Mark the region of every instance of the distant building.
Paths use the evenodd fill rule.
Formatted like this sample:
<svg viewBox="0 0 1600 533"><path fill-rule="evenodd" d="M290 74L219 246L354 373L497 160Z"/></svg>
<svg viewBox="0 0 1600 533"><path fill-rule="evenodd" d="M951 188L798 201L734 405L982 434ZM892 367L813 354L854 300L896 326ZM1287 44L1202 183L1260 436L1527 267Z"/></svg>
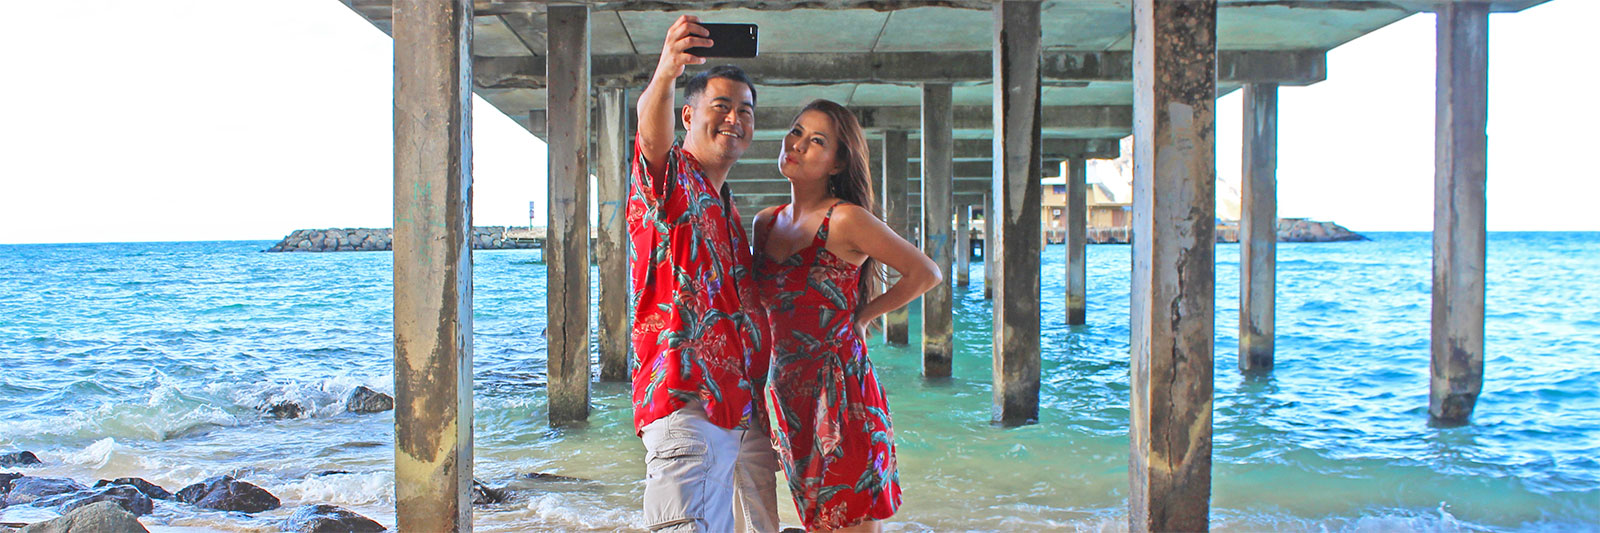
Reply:
<svg viewBox="0 0 1600 533"><path fill-rule="evenodd" d="M1093 229L1130 228L1132 220L1131 188L1126 185L1118 186L1100 182L1089 182L1087 200L1088 207L1087 228ZM1046 241L1050 243L1061 243L1065 241L1066 216L1065 209L1067 196L1065 177L1043 178L1042 217Z"/></svg>

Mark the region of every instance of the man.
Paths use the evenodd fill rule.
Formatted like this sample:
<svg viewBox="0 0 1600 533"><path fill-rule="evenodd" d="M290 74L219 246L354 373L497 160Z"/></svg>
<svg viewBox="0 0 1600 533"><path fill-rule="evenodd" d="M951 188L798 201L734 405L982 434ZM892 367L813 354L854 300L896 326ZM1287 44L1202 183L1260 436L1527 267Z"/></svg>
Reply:
<svg viewBox="0 0 1600 533"><path fill-rule="evenodd" d="M756 292L749 244L725 182L728 171L748 147L754 132L755 90L740 68L720 66L695 76L684 86L686 104L679 113L686 132L681 144L674 143L673 86L687 65L706 62L685 50L713 44L696 17L682 16L669 29L656 72L638 101L638 125L627 212L635 314L632 342L638 359L633 371L634 424L646 447L645 524L651 531L734 531L739 521L760 532L776 531L776 455L771 445L763 397L769 356L766 315Z"/></svg>

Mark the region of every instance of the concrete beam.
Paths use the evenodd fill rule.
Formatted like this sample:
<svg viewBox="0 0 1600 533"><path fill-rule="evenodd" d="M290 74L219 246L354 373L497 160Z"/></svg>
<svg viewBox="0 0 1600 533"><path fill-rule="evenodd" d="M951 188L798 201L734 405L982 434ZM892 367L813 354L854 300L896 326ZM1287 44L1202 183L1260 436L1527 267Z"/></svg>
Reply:
<svg viewBox="0 0 1600 533"><path fill-rule="evenodd" d="M1480 5L1441 6L1437 19L1436 132L1430 380L1430 415L1438 424L1455 425L1468 423L1482 388L1484 369L1484 315L1485 311L1487 135L1488 9Z"/></svg>
<svg viewBox="0 0 1600 533"><path fill-rule="evenodd" d="M547 94L550 123L548 135L548 180L547 239L544 249L547 267L547 343L549 415L552 426L586 422L589 412L590 359L589 354L589 190L590 86L588 80L590 27L588 6L550 6L549 11L550 33L548 53L552 84Z"/></svg>
<svg viewBox="0 0 1600 533"><path fill-rule="evenodd" d="M1057 133L1070 134L1082 132L1085 138L1104 138L1125 136L1132 129L1132 110L1131 106L1095 105L1091 106L1051 106L1042 108L1042 128ZM920 128L920 108L916 106L851 106L863 128L871 131L892 130L910 130ZM757 133L787 131L793 118L802 110L798 107L760 107L756 113L756 129ZM991 130L993 106L954 106L954 130ZM543 134L546 128L545 110L533 110L529 112L530 130L537 135Z"/></svg>
<svg viewBox="0 0 1600 533"><path fill-rule="evenodd" d="M943 280L921 296L922 342L922 373L925 378L947 378L951 376L953 347L952 254L952 188L955 165L952 161L953 145L952 127L953 121L952 86L947 83L929 83L922 87L922 132L921 153L923 162L921 186L922 226L921 238L923 251L938 266Z"/></svg>
<svg viewBox="0 0 1600 533"><path fill-rule="evenodd" d="M1088 139L1043 138L1041 148L1044 161L1059 161L1071 158L1100 159L1114 159L1120 156L1120 138ZM959 163L965 161L981 161L988 165L993 155L993 139L955 139L953 160ZM741 158L742 162L759 164L764 161L776 162L781 150L781 141L770 141L758 140L752 142ZM882 140L868 139L874 153L881 150ZM920 154L911 154L910 161L920 163Z"/></svg>
<svg viewBox="0 0 1600 533"><path fill-rule="evenodd" d="M1131 315L1130 504L1129 531L1203 531L1209 528L1213 389L1215 156L1215 54L1217 0L1134 0L1136 65L1134 183L1133 262Z"/></svg>
<svg viewBox="0 0 1600 533"><path fill-rule="evenodd" d="M764 179L743 178L727 180L735 196L754 195L788 195L790 190L788 181L780 179ZM992 177L958 177L953 180L953 193L958 194L980 194L992 188ZM908 195L914 197L920 194L921 186L921 179L910 179L908 183L909 190ZM920 214L920 207L914 206L916 212ZM912 223L913 229L917 225Z"/></svg>
<svg viewBox="0 0 1600 533"><path fill-rule="evenodd" d="M882 193L883 211L886 224L902 238L913 242L910 204L908 194L909 171L907 161L909 153L907 133L903 130L886 131L882 160ZM887 343L898 345L907 345L909 340L909 306L902 306L883 315L883 326ZM889 267L887 282L892 285L900 279L899 273ZM785 184L783 193L786 198L789 192ZM739 188L745 188L742 183Z"/></svg>
<svg viewBox="0 0 1600 533"><path fill-rule="evenodd" d="M1067 162L1068 169L1066 183L1067 194L1065 210L1066 252L1065 272L1066 298L1066 324L1071 325L1081 325L1085 323L1086 313L1086 238L1088 205L1087 201L1086 160L1074 159Z"/></svg>
<svg viewBox="0 0 1600 533"><path fill-rule="evenodd" d="M1042 189L1038 185L1042 170L1040 146L1044 110L1041 100L1040 70L1041 36L1040 4L1036 2L1006 1L994 3L994 101L992 126L998 152L994 167L995 212L990 217L999 217L995 240L996 275L993 332L993 424L1011 426L1038 423L1040 368L1040 256L1042 245L1041 216Z"/></svg>
<svg viewBox="0 0 1600 533"><path fill-rule="evenodd" d="M396 529L411 531L470 531L472 527L473 429L471 195L471 37L472 5L464 0L400 0L394 22L394 233L393 246L395 425L394 429Z"/></svg>
<svg viewBox="0 0 1600 533"><path fill-rule="evenodd" d="M627 305L629 298L629 272L627 266L627 252L626 204L628 192L628 169L631 151L626 111L628 107L625 89L608 89L598 90L600 116L595 174L598 202L597 238L594 245L599 281L599 308L597 330L601 380L617 382L629 381L630 332Z"/></svg>
<svg viewBox="0 0 1600 533"><path fill-rule="evenodd" d="M1277 237L1276 180L1277 116L1278 86L1271 84L1249 84L1244 87L1243 148L1243 198L1239 237L1240 249L1240 301L1238 367L1244 373L1270 372L1274 365L1275 252Z"/></svg>
<svg viewBox="0 0 1600 533"><path fill-rule="evenodd" d="M787 184L780 174L775 159L771 161L748 160L731 168L727 179L731 181L760 181L782 181ZM988 179L993 173L993 162L986 159L952 162L952 172L958 178L977 178ZM1042 162L1041 175L1047 177L1057 177L1060 172L1060 160L1046 160ZM920 160L916 162L907 162L907 171L915 182L924 173ZM788 190L786 184L784 190Z"/></svg>
<svg viewBox="0 0 1600 533"><path fill-rule="evenodd" d="M992 79L992 54L988 51L809 53L777 53L739 60L739 65L760 86L799 86L849 84L989 83ZM1224 83L1274 82L1286 85L1309 85L1326 79L1326 52L1318 50L1264 51L1220 51L1218 55L1218 80ZM1046 85L1079 86L1091 82L1130 82L1133 78L1133 56L1131 51L1048 51L1042 54L1041 73ZM544 58L536 56L475 57L475 82L483 89L537 89L546 87ZM598 87L639 87L647 85L659 59L659 54L594 55L593 83ZM529 26L534 22L518 20L518 25Z"/></svg>

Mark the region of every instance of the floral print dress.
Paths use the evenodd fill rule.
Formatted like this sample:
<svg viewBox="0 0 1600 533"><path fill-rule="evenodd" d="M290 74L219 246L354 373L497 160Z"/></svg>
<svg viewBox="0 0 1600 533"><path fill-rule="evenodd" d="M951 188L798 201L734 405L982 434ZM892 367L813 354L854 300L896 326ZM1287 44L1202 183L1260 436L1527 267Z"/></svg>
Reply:
<svg viewBox="0 0 1600 533"><path fill-rule="evenodd" d="M841 528L892 516L901 502L892 426L885 396L877 381L862 339L855 332L852 320L859 304L857 286L861 267L846 262L825 249L834 204L830 207L810 245L783 260L773 260L764 250L772 221L757 230L755 245L756 278L770 321L773 356L769 377L769 406L775 418L773 437L801 519L808 530Z"/></svg>

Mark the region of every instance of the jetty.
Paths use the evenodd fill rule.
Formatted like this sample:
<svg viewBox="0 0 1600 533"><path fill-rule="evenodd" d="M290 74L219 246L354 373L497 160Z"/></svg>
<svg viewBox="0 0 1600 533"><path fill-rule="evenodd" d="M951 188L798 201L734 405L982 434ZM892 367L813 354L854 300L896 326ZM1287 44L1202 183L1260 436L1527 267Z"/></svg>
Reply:
<svg viewBox="0 0 1600 533"><path fill-rule="evenodd" d="M470 217L473 92L549 144L547 261L549 414L552 425L581 424L590 415L590 333L598 337L601 380L627 380L628 334L624 206L632 99L654 69L665 29L682 12L713 21L757 23L762 29L760 58L733 61L752 75L759 91L755 142L729 178L745 217L788 192L767 167L792 116L810 98L828 98L849 105L869 133L885 218L903 236L917 235L923 250L955 284L968 279L953 237L976 205L984 207L985 289L994 298L993 423L1004 428L1038 421L1041 320L1085 321L1086 160L1118 157L1118 139L1133 135L1131 363L1129 530L1203 530L1209 528L1214 350L1215 121L1244 122L1239 371L1269 373L1273 365L1278 88L1318 83L1326 77L1326 51L1418 12L1434 12L1438 19L1431 414L1441 424L1467 424L1483 382L1488 14L1519 11L1546 0L1089 0L1056 2L967 0L692 0L551 2L542 0L341 0L394 39L395 191L395 233L396 518L402 531L459 531L471 528L472 414ZM1050 173L1066 178L1067 317L1040 316L1041 180ZM932 380L950 376L952 356L952 286L943 284L922 297L923 374ZM590 325L588 233L598 230L599 323ZM1244 116L1216 117L1216 97L1242 91ZM890 342L907 343L904 312L888 316ZM592 197L600 207L597 220L588 217Z"/></svg>

